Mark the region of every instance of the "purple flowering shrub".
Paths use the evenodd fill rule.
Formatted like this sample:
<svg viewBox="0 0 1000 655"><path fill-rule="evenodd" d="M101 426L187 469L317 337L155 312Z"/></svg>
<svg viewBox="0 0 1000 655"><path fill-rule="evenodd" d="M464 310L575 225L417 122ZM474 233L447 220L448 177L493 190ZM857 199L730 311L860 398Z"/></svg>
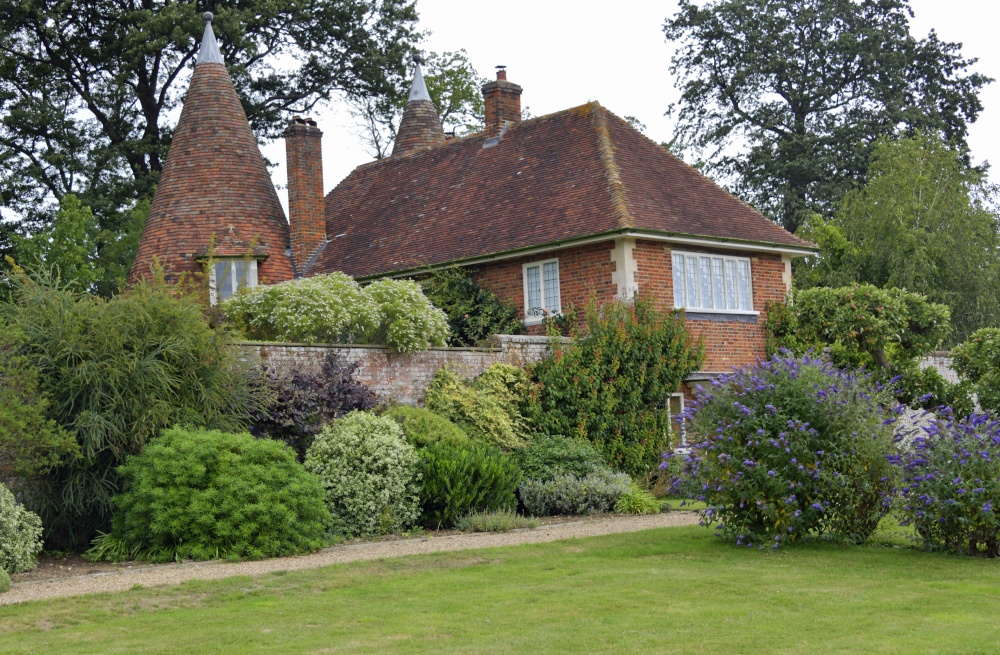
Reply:
<svg viewBox="0 0 1000 655"><path fill-rule="evenodd" d="M903 466L901 493L903 500L904 524L914 524L926 547L964 554L994 557L1000 556L1000 517L997 512L1000 501L1000 420L986 414L974 414L961 420L946 414L922 429L923 433L913 438L910 450L904 455L891 458Z"/></svg>
<svg viewBox="0 0 1000 655"><path fill-rule="evenodd" d="M881 409L891 401L890 391L872 386L865 376L843 371L823 360L779 354L714 380L712 389L700 389L683 416L694 444L689 454L681 455L681 476L674 478L674 489L696 489L687 495L706 502L702 525L716 524L718 534L741 545L776 548L809 535L829 535L844 541L864 542L887 511L897 472L886 456L895 452L892 423L895 419ZM669 458L661 468L670 468Z"/></svg>

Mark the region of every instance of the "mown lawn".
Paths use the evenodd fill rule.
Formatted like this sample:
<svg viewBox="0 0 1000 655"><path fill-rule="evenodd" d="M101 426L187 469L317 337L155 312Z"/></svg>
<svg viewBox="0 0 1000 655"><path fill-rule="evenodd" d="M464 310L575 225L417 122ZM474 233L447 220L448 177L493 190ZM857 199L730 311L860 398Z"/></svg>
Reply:
<svg viewBox="0 0 1000 655"><path fill-rule="evenodd" d="M406 558L278 575L192 583L162 590L137 589L130 592L0 608L0 652L7 653L540 653L851 653L929 653L994 654L1000 652L1000 562L960 558L889 547L845 548L824 544L800 546L772 554L736 549L717 542L705 528L688 527L528 546Z"/></svg>

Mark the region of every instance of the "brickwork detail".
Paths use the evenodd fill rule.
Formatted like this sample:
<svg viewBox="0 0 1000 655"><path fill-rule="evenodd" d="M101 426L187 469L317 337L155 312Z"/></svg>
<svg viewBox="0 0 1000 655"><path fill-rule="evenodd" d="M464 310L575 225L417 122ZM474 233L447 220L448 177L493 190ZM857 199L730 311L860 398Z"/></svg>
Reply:
<svg viewBox="0 0 1000 655"><path fill-rule="evenodd" d="M688 319L687 326L689 333L705 339L706 359L702 369L708 372L727 372L732 368L748 364L766 355L765 344L766 304L771 301L785 301L785 264L780 255L757 253L751 255L752 290L754 310L760 312L755 323ZM638 267L637 280L641 292L650 292L659 306L673 307L672 261L670 244L638 240L634 252ZM716 251L683 246L684 250L733 255L732 251Z"/></svg>
<svg viewBox="0 0 1000 655"><path fill-rule="evenodd" d="M300 275L309 260L326 241L325 202L323 187L322 152L321 145L322 133L313 120L296 117L289 124L284 133L286 147L290 234L293 260Z"/></svg>
<svg viewBox="0 0 1000 655"><path fill-rule="evenodd" d="M517 123L521 121L521 99L522 87L506 80L506 70L499 70L497 74L497 80L489 82L482 87L484 99L487 137L493 137L497 136L507 121Z"/></svg>
<svg viewBox="0 0 1000 655"><path fill-rule="evenodd" d="M433 103L427 100L411 100L406 105L395 140L392 153L393 157L409 154L444 143L445 139L443 129L436 109Z"/></svg>
<svg viewBox="0 0 1000 655"><path fill-rule="evenodd" d="M494 338L495 348L438 348L406 354L392 353L384 347L332 345L308 345L265 343L242 343L239 347L259 356L265 364L284 370L319 371L328 352L334 351L348 363L358 363L358 369L355 378L369 386L382 402L394 402L406 404L422 404L431 379L438 369L448 367L467 379L477 376L492 364L502 362L524 367L543 358L548 352L548 339L539 337L499 335Z"/></svg>
<svg viewBox="0 0 1000 655"><path fill-rule="evenodd" d="M502 299L514 303L523 318L526 312L523 277L523 264L556 258L559 266L561 308L565 311L571 303L576 307L579 322L583 324L585 304L592 295L599 303L612 300L617 292L617 285L613 277L617 265L611 258L615 247L613 240L595 244L537 254L484 265L480 267L475 277L478 281ZM544 334L544 324L533 324L527 327L528 334L539 335Z"/></svg>

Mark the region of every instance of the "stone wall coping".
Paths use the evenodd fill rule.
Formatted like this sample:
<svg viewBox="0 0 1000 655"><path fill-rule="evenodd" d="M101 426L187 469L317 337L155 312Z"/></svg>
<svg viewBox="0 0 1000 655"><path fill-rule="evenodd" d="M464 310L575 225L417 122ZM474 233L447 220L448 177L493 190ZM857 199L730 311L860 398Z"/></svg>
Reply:
<svg viewBox="0 0 1000 655"><path fill-rule="evenodd" d="M241 346L267 347L312 348L335 349L378 350L390 351L389 347L384 345L360 344L346 344L287 342L252 341L236 341L234 345ZM396 354L413 354L430 351L455 352L487 352L491 353L502 352L502 348L492 347L431 347L424 350L416 351L412 353L392 353Z"/></svg>
<svg viewBox="0 0 1000 655"><path fill-rule="evenodd" d="M525 344L538 345L547 345L551 342L551 337L540 335L493 335L489 340L501 343ZM558 337L562 343L568 343L572 340L568 337Z"/></svg>

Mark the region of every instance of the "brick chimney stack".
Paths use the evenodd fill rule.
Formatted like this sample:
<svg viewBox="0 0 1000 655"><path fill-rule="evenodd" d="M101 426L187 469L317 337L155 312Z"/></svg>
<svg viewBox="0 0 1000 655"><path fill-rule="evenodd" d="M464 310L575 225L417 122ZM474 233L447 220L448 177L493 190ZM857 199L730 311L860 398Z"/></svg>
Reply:
<svg viewBox="0 0 1000 655"><path fill-rule="evenodd" d="M326 241L325 201L324 203L321 141L322 133L313 119L296 116L291 119L283 135L286 143L290 235L292 254L297 274L302 275L305 267L316 252Z"/></svg>
<svg viewBox="0 0 1000 655"><path fill-rule="evenodd" d="M489 82L482 87L485 107L486 137L494 137L498 135L506 122L516 123L521 121L521 99L522 87L507 80L505 66L497 66L497 77L496 81Z"/></svg>

